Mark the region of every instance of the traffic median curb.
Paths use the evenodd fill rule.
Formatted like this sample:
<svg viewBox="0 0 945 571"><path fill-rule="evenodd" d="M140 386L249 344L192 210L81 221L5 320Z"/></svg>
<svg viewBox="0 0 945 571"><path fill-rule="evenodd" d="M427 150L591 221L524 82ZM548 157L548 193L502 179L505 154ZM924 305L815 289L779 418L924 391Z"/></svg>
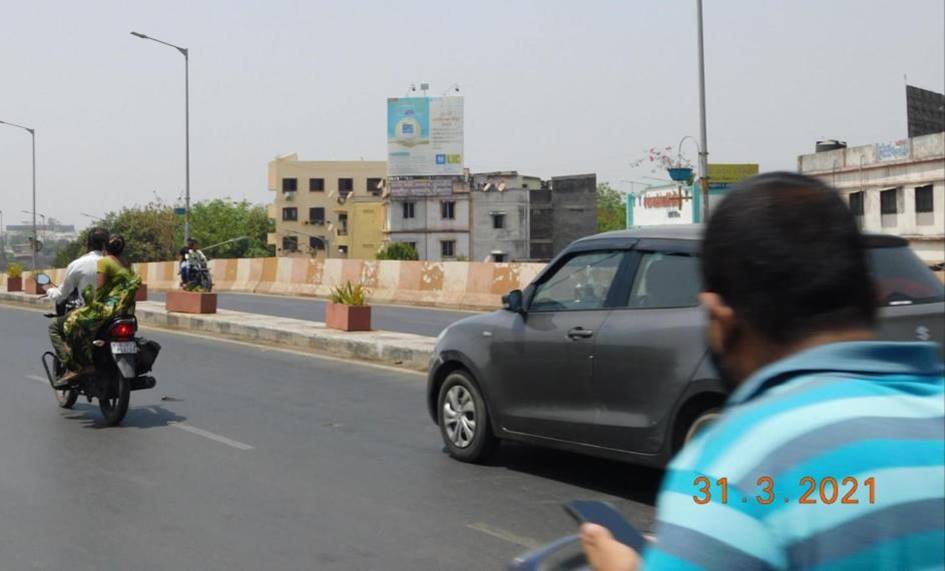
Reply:
<svg viewBox="0 0 945 571"><path fill-rule="evenodd" d="M160 302L139 302L136 307L136 315L141 325L170 330L176 330L264 345L308 351L342 358L368 361L418 371L426 371L435 343L435 338L410 334L385 331L345 332L329 329L319 322L224 310L220 310L215 314L188 314L168 312ZM0 292L0 302L6 304L51 309L51 303L45 298L20 293Z"/></svg>

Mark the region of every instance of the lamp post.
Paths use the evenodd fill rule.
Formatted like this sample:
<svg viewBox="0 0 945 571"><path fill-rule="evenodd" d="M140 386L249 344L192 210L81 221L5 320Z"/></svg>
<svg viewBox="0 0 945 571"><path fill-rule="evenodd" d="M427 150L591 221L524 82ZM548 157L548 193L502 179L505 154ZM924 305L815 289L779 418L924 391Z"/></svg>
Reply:
<svg viewBox="0 0 945 571"><path fill-rule="evenodd" d="M138 32L132 31L131 35L139 38L153 41L173 48L177 50L184 56L185 64L185 211L184 234L184 243L188 242L190 238L190 164L189 141L189 50L185 48L154 38Z"/></svg>
<svg viewBox="0 0 945 571"><path fill-rule="evenodd" d="M709 210L708 150L707 141L705 87L705 77L702 0L697 0L698 38L699 95L700 115L700 135L699 162L701 173L701 184L703 203L703 221L708 220Z"/></svg>
<svg viewBox="0 0 945 571"><path fill-rule="evenodd" d="M22 129L30 133L32 140L32 210L34 211L32 219L32 226L33 242L31 250L31 269L35 272L36 266L36 253L35 248L37 240L36 219L35 211L36 207L36 142L35 129L21 125L0 120L0 124L6 125Z"/></svg>

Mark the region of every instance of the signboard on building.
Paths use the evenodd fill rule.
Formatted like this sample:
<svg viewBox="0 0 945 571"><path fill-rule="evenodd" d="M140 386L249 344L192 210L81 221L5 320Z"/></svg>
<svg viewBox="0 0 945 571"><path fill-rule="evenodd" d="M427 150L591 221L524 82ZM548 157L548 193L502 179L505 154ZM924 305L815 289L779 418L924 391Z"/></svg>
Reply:
<svg viewBox="0 0 945 571"><path fill-rule="evenodd" d="M875 148L876 157L878 161L886 161L899 160L907 158L909 154L909 139L903 139L894 142L878 143Z"/></svg>
<svg viewBox="0 0 945 571"><path fill-rule="evenodd" d="M450 179L424 178L409 178L405 179L391 179L388 183L389 192L391 197L447 196L454 192L454 181Z"/></svg>
<svg viewBox="0 0 945 571"><path fill-rule="evenodd" d="M708 166L708 176L710 183L717 184L733 184L755 175L759 174L759 165L752 163L737 164L731 163L710 163Z"/></svg>
<svg viewBox="0 0 945 571"><path fill-rule="evenodd" d="M463 175L463 97L413 97L388 99L387 106L388 173L390 177L411 176Z"/></svg>

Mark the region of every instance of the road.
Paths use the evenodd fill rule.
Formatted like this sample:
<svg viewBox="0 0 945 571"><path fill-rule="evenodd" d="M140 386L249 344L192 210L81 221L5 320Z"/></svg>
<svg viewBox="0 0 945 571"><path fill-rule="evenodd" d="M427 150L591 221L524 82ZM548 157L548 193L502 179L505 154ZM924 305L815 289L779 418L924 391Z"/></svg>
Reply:
<svg viewBox="0 0 945 571"><path fill-rule="evenodd" d="M436 337L445 327L458 320L477 313L471 312L407 306L385 305L373 305L372 310L372 326L377 329ZM325 319L325 300L314 298L231 293L219 293L218 298L218 306L223 309L284 317L321 321ZM164 294L160 292L149 292L149 300L164 302Z"/></svg>
<svg viewBox="0 0 945 571"><path fill-rule="evenodd" d="M156 365L157 389L135 393L124 426L103 428L97 406L80 402L72 412L57 408L51 391L41 378L40 353L47 346L46 319L36 312L0 306L0 359L5 393L0 409L0 568L13 569L498 569L528 546L549 541L574 530L559 502L576 498L602 498L616 503L642 530L652 530L652 504L660 476L659 472L535 447L504 445L494 461L484 467L459 463L443 454L438 432L424 409L424 378L417 374L176 333L143 331L165 347Z"/></svg>

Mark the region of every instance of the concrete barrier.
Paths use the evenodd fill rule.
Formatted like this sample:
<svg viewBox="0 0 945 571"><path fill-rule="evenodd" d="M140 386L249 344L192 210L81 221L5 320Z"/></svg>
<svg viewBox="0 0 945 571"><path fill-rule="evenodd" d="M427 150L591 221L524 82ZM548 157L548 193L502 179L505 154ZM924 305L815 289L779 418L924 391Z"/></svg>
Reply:
<svg viewBox="0 0 945 571"><path fill-rule="evenodd" d="M246 259L218 259L210 262L216 291L328 297L333 288L348 281L365 285L369 302L418 305L488 310L500 307L501 296L511 290L524 288L545 265L530 263L436 262L418 261L391 261L336 259L315 259L299 257ZM135 263L134 268L152 292L177 289L179 285L178 266L176 262ZM56 283L61 282L65 270L47 270Z"/></svg>
<svg viewBox="0 0 945 571"><path fill-rule="evenodd" d="M343 332L325 328L324 323L223 310L213 314L188 314L168 312L160 302L141 302L136 305L136 316L142 325L151 327L189 332L264 345L295 349L344 358L379 363L419 371L426 371L435 343L435 338L403 333L380 331L358 332ZM44 298L17 293L0 292L0 304L4 304L51 310L52 304Z"/></svg>

